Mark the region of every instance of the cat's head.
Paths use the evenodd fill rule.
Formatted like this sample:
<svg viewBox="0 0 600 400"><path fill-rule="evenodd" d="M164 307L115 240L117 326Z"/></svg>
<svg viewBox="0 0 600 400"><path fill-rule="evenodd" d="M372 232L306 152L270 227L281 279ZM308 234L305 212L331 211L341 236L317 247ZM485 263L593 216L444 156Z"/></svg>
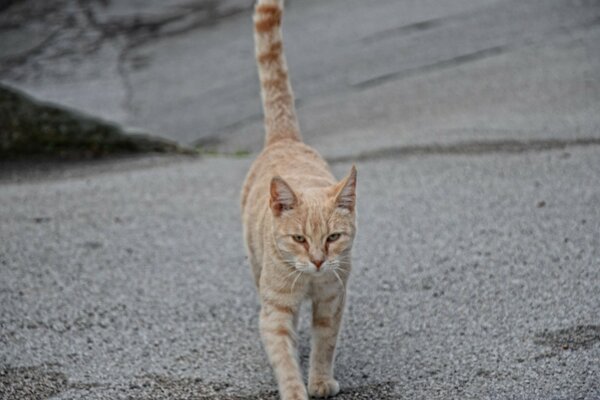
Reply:
<svg viewBox="0 0 600 400"><path fill-rule="evenodd" d="M296 191L280 177L274 177L271 182L270 191L270 206L273 217L273 234L275 245L284 261L296 270L316 275L333 271L337 268L347 269L349 260L349 255L355 234L356 170L354 165L349 175L341 181L333 186L302 191Z"/></svg>

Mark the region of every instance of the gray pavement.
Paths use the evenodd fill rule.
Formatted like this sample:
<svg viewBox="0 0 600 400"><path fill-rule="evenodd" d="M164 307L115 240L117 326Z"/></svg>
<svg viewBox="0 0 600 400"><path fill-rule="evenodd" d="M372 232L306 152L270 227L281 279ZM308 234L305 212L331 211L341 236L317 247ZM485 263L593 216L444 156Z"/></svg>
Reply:
<svg viewBox="0 0 600 400"><path fill-rule="evenodd" d="M600 83L600 4L585 0L401 0L289 0L284 27L292 77L298 95L301 122L306 139L331 161L339 177L356 161L359 172L359 230L347 312L337 362L342 399L600 399ZM274 381L257 334L258 303L243 249L239 211L239 189L253 156L220 156L194 159L168 156L69 164L0 163L0 399L276 399ZM259 149L262 135L248 1L148 2L140 15L134 2L27 1L0 12L0 80L37 96L164 137L227 152ZM305 368L309 350L309 321L306 309L301 324L301 356Z"/></svg>
<svg viewBox="0 0 600 400"><path fill-rule="evenodd" d="M336 370L342 386L341 399L598 399L600 395L600 206L600 146L515 154L440 155L364 161L359 163L359 232L347 311ZM258 302L242 246L238 206L239 188L251 159L217 158L181 160L153 167L124 165L119 168L48 180L3 182L0 192L0 305L0 393L6 398L100 399L273 398L274 381L257 334ZM301 323L301 354L305 367L309 349L307 312ZM334 169L340 177L350 164L336 162Z"/></svg>

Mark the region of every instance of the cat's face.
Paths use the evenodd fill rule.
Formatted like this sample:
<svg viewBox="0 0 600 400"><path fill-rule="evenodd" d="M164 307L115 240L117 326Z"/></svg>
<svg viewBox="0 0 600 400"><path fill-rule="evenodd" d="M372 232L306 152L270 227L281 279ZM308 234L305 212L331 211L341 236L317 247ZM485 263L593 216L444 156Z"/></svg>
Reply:
<svg viewBox="0 0 600 400"><path fill-rule="evenodd" d="M355 196L356 172L354 166L349 176L338 184L328 188L313 189L305 192L294 192L292 188L280 178L274 178L271 185L271 209L275 217L273 228L275 245L284 261L295 270L317 275L348 268L349 254L355 234Z"/></svg>

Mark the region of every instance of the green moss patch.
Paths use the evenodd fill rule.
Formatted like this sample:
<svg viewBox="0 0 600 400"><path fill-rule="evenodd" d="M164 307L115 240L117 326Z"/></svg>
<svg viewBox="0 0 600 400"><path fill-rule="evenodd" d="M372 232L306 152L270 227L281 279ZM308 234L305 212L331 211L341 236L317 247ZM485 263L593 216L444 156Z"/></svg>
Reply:
<svg viewBox="0 0 600 400"><path fill-rule="evenodd" d="M67 159L82 159L97 158L113 155L148 153L164 153L195 154L196 152L169 141L144 135L127 134L117 125L53 105L40 102L19 91L0 84L0 159L46 158Z"/></svg>

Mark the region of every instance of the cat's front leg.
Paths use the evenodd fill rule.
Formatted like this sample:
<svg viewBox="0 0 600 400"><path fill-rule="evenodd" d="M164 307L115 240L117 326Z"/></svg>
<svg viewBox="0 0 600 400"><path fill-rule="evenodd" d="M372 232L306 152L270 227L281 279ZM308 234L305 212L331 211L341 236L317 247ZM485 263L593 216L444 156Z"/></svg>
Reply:
<svg viewBox="0 0 600 400"><path fill-rule="evenodd" d="M278 382L280 395L282 400L304 400L308 398L299 365L297 351L297 343L295 328L295 320L298 312L298 308L266 300L262 305L260 316L260 330L264 345Z"/></svg>
<svg viewBox="0 0 600 400"><path fill-rule="evenodd" d="M310 366L308 390L310 395L316 397L326 397L335 396L339 391L339 383L334 379L333 366L336 345L341 322L344 305L344 297L343 289L338 292L324 298L313 300L312 337L312 347L310 357Z"/></svg>

